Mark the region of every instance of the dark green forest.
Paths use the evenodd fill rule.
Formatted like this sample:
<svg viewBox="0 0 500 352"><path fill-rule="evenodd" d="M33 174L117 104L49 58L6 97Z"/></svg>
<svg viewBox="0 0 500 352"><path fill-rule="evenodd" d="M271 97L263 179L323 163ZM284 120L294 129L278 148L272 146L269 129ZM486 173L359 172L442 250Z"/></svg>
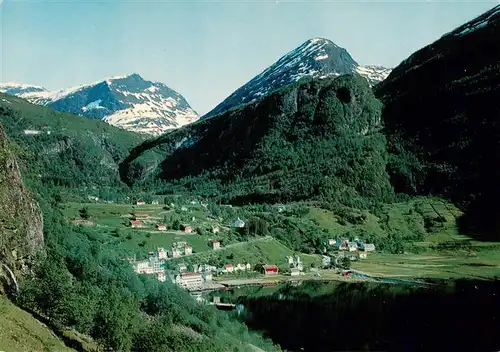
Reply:
<svg viewBox="0 0 500 352"><path fill-rule="evenodd" d="M44 232L47 250L47 259L34 268L35 277L21 282L22 289L17 298L17 304L46 318L58 329L74 329L95 339L102 347L116 351L220 351L228 349L232 351L251 351L249 344L262 347L269 351L275 350L272 343L264 340L256 333L249 332L246 326L231 316L218 311L215 307L198 305L187 292L170 282L163 283L149 276L135 274L129 264L114 253L101 251L101 244L108 239L95 232L66 223L59 210L60 204L46 190L37 188L44 215Z"/></svg>
<svg viewBox="0 0 500 352"><path fill-rule="evenodd" d="M9 102L0 104L1 121L10 139L7 152L15 154L21 169L24 182L35 195L43 214L43 228L46 251L46 257L39 260L32 268L32 275L25 275L20 281L21 292L10 296L17 304L50 324L56 333L73 329L94 339L104 350L123 351L252 351L252 346L260 346L269 351L275 350L272 343L249 331L245 325L226 313L219 312L216 308L197 304L188 293L169 282L162 283L148 276L135 274L131 266L114 252L102 250L102 245L109 238L96 232L68 223L61 212L63 202L69 200L85 200L85 195L94 194L114 200L123 200L131 191L119 180L117 162L125 156L133 145L140 142L144 137L114 128L104 123L68 114L57 113L49 109L31 105L18 98L5 96ZM27 135L22 132L27 129L44 131L36 135Z"/></svg>
<svg viewBox="0 0 500 352"><path fill-rule="evenodd" d="M311 199L331 201L359 208L368 208L377 203L393 201L395 196L385 170L388 159L385 136L380 132L381 104L374 97L366 80L358 76L346 75L335 79L316 80L304 79L297 83L278 90L255 103L237 108L216 117L198 122L180 131L174 131L140 146L120 165L123 179L130 185L148 188L164 194L183 192L189 192L238 205L250 203L272 203ZM143 171L149 164L140 158L142 153L159 147L171 151L156 170L147 176Z"/></svg>

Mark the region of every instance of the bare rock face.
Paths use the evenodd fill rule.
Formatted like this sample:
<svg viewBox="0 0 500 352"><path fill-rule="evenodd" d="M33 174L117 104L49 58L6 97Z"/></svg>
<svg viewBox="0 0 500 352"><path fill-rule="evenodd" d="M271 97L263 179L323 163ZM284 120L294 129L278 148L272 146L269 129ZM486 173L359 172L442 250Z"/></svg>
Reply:
<svg viewBox="0 0 500 352"><path fill-rule="evenodd" d="M4 266L8 266L16 276L28 273L29 268L37 258L43 257L45 253L44 246L42 211L29 190L23 183L18 165L10 147L8 139L0 123L0 273L1 283L12 281L12 276Z"/></svg>

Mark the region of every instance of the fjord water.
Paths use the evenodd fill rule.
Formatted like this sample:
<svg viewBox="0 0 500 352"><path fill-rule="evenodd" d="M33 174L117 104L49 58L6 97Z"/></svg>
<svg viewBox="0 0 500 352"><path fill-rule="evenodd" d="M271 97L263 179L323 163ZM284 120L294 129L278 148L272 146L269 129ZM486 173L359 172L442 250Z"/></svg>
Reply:
<svg viewBox="0 0 500 352"><path fill-rule="evenodd" d="M332 283L310 282L297 287L282 287L273 293L260 295L255 292L240 297L236 300L245 306L245 312L241 316L250 328L261 331L287 351L302 351L315 352L347 350L354 351L492 351L500 349L497 335L500 330L500 281L471 281L463 280L450 283L436 282L426 288L417 286L364 283Z"/></svg>

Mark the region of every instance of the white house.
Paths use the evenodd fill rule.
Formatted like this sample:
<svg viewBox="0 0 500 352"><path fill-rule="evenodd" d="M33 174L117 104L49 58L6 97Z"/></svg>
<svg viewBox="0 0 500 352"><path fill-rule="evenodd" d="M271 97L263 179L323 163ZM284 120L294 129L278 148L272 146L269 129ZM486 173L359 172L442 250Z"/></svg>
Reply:
<svg viewBox="0 0 500 352"><path fill-rule="evenodd" d="M220 241L218 240L213 240L211 241L213 250L221 249L220 248Z"/></svg>
<svg viewBox="0 0 500 352"><path fill-rule="evenodd" d="M166 231L167 229L167 228L166 224L160 223L159 222L156 226L158 231Z"/></svg>
<svg viewBox="0 0 500 352"><path fill-rule="evenodd" d="M299 276L301 271L297 268L291 268L290 271L290 275L293 276Z"/></svg>
<svg viewBox="0 0 500 352"><path fill-rule="evenodd" d="M365 252L370 252L375 251L375 245L373 244L364 244L363 243L362 248Z"/></svg>
<svg viewBox="0 0 500 352"><path fill-rule="evenodd" d="M233 227L236 228L244 228L245 224L245 222L238 217L233 223Z"/></svg>
<svg viewBox="0 0 500 352"><path fill-rule="evenodd" d="M328 243L330 246L334 246L336 244L336 240L334 239L329 239Z"/></svg>
<svg viewBox="0 0 500 352"><path fill-rule="evenodd" d="M179 285L188 288L194 287L202 285L203 281L202 275L201 273L187 272L183 272L175 277L175 282Z"/></svg>
<svg viewBox="0 0 500 352"><path fill-rule="evenodd" d="M347 243L348 249L351 252L356 251L358 250L358 246L356 242L349 242Z"/></svg>
<svg viewBox="0 0 500 352"><path fill-rule="evenodd" d="M167 251L163 248L158 248L157 251L158 257L159 259L163 259L167 258Z"/></svg>
<svg viewBox="0 0 500 352"><path fill-rule="evenodd" d="M177 258L175 257L180 257L181 255L181 250L180 252L179 248L172 247L172 257Z"/></svg>
<svg viewBox="0 0 500 352"><path fill-rule="evenodd" d="M187 245L184 248L184 253L187 257L187 255L191 255L192 253L192 247Z"/></svg>

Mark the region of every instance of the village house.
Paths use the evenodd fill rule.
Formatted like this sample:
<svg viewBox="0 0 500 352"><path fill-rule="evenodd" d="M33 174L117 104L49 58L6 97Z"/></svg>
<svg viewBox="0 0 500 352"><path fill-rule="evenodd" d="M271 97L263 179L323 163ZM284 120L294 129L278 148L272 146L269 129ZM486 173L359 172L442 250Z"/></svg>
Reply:
<svg viewBox="0 0 500 352"><path fill-rule="evenodd" d="M348 248L348 246L347 241L342 241L344 242L341 242L338 249L341 251L343 250L347 250Z"/></svg>
<svg viewBox="0 0 500 352"><path fill-rule="evenodd" d="M218 240L211 240L212 248L214 250L220 249L220 241Z"/></svg>
<svg viewBox="0 0 500 352"><path fill-rule="evenodd" d="M289 265L293 265L294 264L294 260L293 256L288 256L286 257Z"/></svg>
<svg viewBox="0 0 500 352"><path fill-rule="evenodd" d="M166 259L167 257L167 251L163 248L158 248L157 251L157 255L158 259Z"/></svg>
<svg viewBox="0 0 500 352"><path fill-rule="evenodd" d="M181 230L182 231L186 233L191 233L193 229L192 230L192 226L184 224L181 224L180 228Z"/></svg>
<svg viewBox="0 0 500 352"><path fill-rule="evenodd" d="M245 222L238 217L237 220L234 221L232 225L235 228L244 228L245 224Z"/></svg>
<svg viewBox="0 0 500 352"><path fill-rule="evenodd" d="M144 205L146 204L144 200L140 199L139 198L136 202L136 205Z"/></svg>
<svg viewBox="0 0 500 352"><path fill-rule="evenodd" d="M151 215L146 213L134 213L133 216L136 220L141 220L150 219L151 217Z"/></svg>
<svg viewBox="0 0 500 352"><path fill-rule="evenodd" d="M152 274L156 275L159 280L162 279L162 275L164 276L165 271L164 273L163 261L160 261L155 258L149 258L151 259L135 262L133 263L134 269L135 272L139 274Z"/></svg>
<svg viewBox="0 0 500 352"><path fill-rule="evenodd" d="M175 258L180 257L182 255L180 249L176 247L172 247L171 252L172 250L172 257Z"/></svg>
<svg viewBox="0 0 500 352"><path fill-rule="evenodd" d="M330 239L329 238L328 243L330 246L334 246L336 244L336 240L334 239Z"/></svg>
<svg viewBox="0 0 500 352"><path fill-rule="evenodd" d="M360 259L366 259L367 257L367 253L365 252L358 252L358 255Z"/></svg>
<svg viewBox="0 0 500 352"><path fill-rule="evenodd" d="M194 287L201 286L203 282L202 274L200 273L188 272L184 272L179 274L175 277L175 281L178 285L183 287L190 288Z"/></svg>
<svg viewBox="0 0 500 352"><path fill-rule="evenodd" d="M206 264L202 264L197 267L196 266L194 272L216 272L217 270L218 269L214 266L213 266Z"/></svg>
<svg viewBox="0 0 500 352"><path fill-rule="evenodd" d="M291 268L290 271L290 276L299 276L301 272L302 271L297 268Z"/></svg>
<svg viewBox="0 0 500 352"><path fill-rule="evenodd" d="M160 272L156 274L158 280L162 282L165 282L166 280L166 276L164 271L162 272Z"/></svg>
<svg viewBox="0 0 500 352"><path fill-rule="evenodd" d="M154 200L150 203L153 205L158 205L159 203L159 201L158 200Z"/></svg>
<svg viewBox="0 0 500 352"><path fill-rule="evenodd" d="M130 221L129 225L131 226L129 227L136 228L142 228L143 226L143 224L141 220L133 220L131 221Z"/></svg>
<svg viewBox="0 0 500 352"><path fill-rule="evenodd" d="M179 272L182 272L180 273L187 271L187 267L186 264L182 263L178 264L177 268Z"/></svg>
<svg viewBox="0 0 500 352"><path fill-rule="evenodd" d="M218 226L212 226L211 228L211 232L214 234L219 233L220 230Z"/></svg>
<svg viewBox="0 0 500 352"><path fill-rule="evenodd" d="M329 267L331 263L331 258L328 256L322 256L322 263L323 267Z"/></svg>
<svg viewBox="0 0 500 352"><path fill-rule="evenodd" d="M204 271L206 272L202 272L202 277L204 282L208 282L213 280L213 274L210 272Z"/></svg>
<svg viewBox="0 0 500 352"><path fill-rule="evenodd" d="M363 244L361 247L362 250L366 252L370 252L375 251L375 245L373 244Z"/></svg>
<svg viewBox="0 0 500 352"><path fill-rule="evenodd" d="M358 250L358 244L355 242L348 242L348 248L350 252L353 252Z"/></svg>
<svg viewBox="0 0 500 352"><path fill-rule="evenodd" d="M246 266L246 270L251 270L251 264L250 263L246 263L245 268Z"/></svg>
<svg viewBox="0 0 500 352"><path fill-rule="evenodd" d="M158 231L166 231L167 229L167 228L166 224L160 223L159 222L156 226Z"/></svg>
<svg viewBox="0 0 500 352"><path fill-rule="evenodd" d="M235 266L234 270L235 268L235 271L245 271L246 269L246 265L244 264L239 263Z"/></svg>
<svg viewBox="0 0 500 352"><path fill-rule="evenodd" d="M185 246L184 247L184 255L191 255L192 253L192 247L188 245L187 245Z"/></svg>
<svg viewBox="0 0 500 352"><path fill-rule="evenodd" d="M224 267L223 272L230 273L232 273L234 269L232 264L225 264Z"/></svg>
<svg viewBox="0 0 500 352"><path fill-rule="evenodd" d="M279 269L277 265L263 265L262 268L264 274L267 275L275 275L279 273Z"/></svg>

